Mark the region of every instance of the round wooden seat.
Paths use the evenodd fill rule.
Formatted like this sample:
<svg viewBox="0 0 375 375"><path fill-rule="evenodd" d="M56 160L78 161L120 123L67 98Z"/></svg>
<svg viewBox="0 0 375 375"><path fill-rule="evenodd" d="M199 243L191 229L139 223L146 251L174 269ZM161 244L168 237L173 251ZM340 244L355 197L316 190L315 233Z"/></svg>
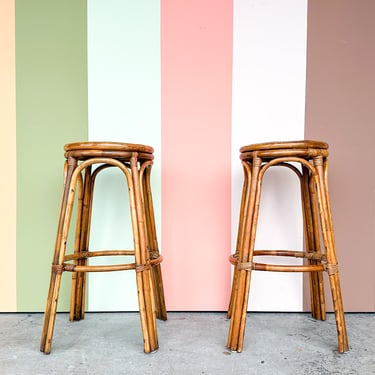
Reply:
<svg viewBox="0 0 375 375"><path fill-rule="evenodd" d="M306 149L313 148L324 149L328 149L328 145L326 142L310 140L303 140L301 141L269 142L265 143L253 144L244 146L240 148L240 152L258 151L265 150L267 151L279 149L286 149L290 150L297 149Z"/></svg>
<svg viewBox="0 0 375 375"><path fill-rule="evenodd" d="M64 145L65 155L66 159L71 156L79 160L83 160L94 157L108 157L123 160L130 159L133 153L138 153L138 160L153 160L153 155L154 149L150 146L138 144L114 142L78 142Z"/></svg>
<svg viewBox="0 0 375 375"><path fill-rule="evenodd" d="M160 263L163 259L159 252L157 242L150 182L151 168L153 164L153 148L147 145L113 142L78 142L64 145L65 157L63 191L57 235L51 270L51 276L46 308L40 350L46 353L50 352L59 291L62 273L66 271L72 272L72 285L70 313L70 320L79 320L84 318L86 279L86 272L99 272L135 270L137 286L140 317L143 337L144 351L148 353L158 348L158 343L155 317L166 320L166 312ZM117 167L123 172L127 185L124 191L128 193L134 248L123 250L89 250L90 226L94 187L97 175L108 167ZM88 265L88 258L102 256L131 256L135 260L122 264ZM66 254L66 247L73 206L77 206L77 214L74 252Z"/></svg>
<svg viewBox="0 0 375 375"><path fill-rule="evenodd" d="M294 141L292 142L274 142L255 144L244 146L240 148L241 155L240 156L241 160L252 158L255 152L260 158L267 159L284 156L291 157L295 156L310 159L316 156L321 155L327 157L328 155L328 144L320 141Z"/></svg>
<svg viewBox="0 0 375 375"><path fill-rule="evenodd" d="M329 276L336 321L338 337L338 349L341 353L348 350L348 345L338 268L328 190L328 144L323 141L310 141L273 142L249 145L240 148L240 156L244 172L244 182L242 194L236 251L230 256L229 260L235 267L233 276L232 291L228 314L231 319L228 341L228 349L242 351L250 286L251 275L252 271L292 272L310 272L311 305L312 315L315 319L325 320L326 315L322 272L326 271ZM279 250L255 249L255 243L263 177L270 167L286 167L295 173L300 180L305 240L305 249L289 250ZM306 264L301 265L269 264L255 262L256 256L289 257L306 258Z"/></svg>

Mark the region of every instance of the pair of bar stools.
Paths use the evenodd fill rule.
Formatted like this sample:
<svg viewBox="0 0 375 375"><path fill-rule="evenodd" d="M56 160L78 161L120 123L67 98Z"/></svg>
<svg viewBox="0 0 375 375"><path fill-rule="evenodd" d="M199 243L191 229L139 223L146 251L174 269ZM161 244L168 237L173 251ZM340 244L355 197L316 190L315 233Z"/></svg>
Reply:
<svg viewBox="0 0 375 375"><path fill-rule="evenodd" d="M72 272L72 283L70 320L84 319L85 288L86 272L117 271L134 269L136 274L140 317L145 350L146 354L159 348L155 318L167 320L160 263L163 259L159 253L156 235L150 181L150 174L153 161L153 148L143 145L109 142L68 143L65 148L64 185L55 247L41 341L41 352L50 353L61 278L64 271ZM287 272L310 272L311 303L312 317L325 321L325 307L322 272L326 271L329 276L337 327L339 352L348 351L348 345L337 263L327 183L328 163L328 146L325 142L309 141L266 143L241 147L241 158L245 176L242 195L236 252L229 259L235 267L228 316L231 320L227 347L242 352L251 275L252 270ZM291 169L300 178L305 235L305 251L269 250L254 250L262 182L265 173L271 166L282 166ZM97 174L108 167L117 167L124 173L128 187L134 246L132 250L89 251L90 224L94 185ZM257 263L252 259L259 255L298 257L306 259L307 264L289 266ZM93 257L127 255L134 256L134 263L107 265L88 265L88 258ZM73 254L66 254L66 246L73 206L76 200L77 214L74 249ZM324 246L320 246L322 237Z"/></svg>

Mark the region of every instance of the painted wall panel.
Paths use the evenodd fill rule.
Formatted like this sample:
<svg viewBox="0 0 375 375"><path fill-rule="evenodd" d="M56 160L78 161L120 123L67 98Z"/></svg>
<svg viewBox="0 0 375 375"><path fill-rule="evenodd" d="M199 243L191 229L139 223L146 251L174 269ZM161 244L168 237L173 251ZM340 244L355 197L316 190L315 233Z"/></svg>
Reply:
<svg viewBox="0 0 375 375"><path fill-rule="evenodd" d="M16 0L16 76L17 132L17 311L43 311L45 307L58 218L59 202L61 196L64 158L63 144L87 139L87 86L86 63L86 2L82 0L52 1ZM59 302L59 310L66 310L68 305L70 284L70 274L63 276L63 284Z"/></svg>
<svg viewBox="0 0 375 375"><path fill-rule="evenodd" d="M227 259L230 252L230 181L231 115L232 53L232 3L228 1L175 1L161 0L161 79L162 105L162 237L165 260L163 267L167 307L171 310L225 310L228 302L230 283L230 267Z"/></svg>
<svg viewBox="0 0 375 375"><path fill-rule="evenodd" d="M374 142L375 138L375 116L373 108L375 101L375 76L374 72L375 60L375 25L372 18L375 13L375 3L370 0L363 0L356 2L335 0L328 2L318 0L309 2L306 110L306 136L313 138L322 139L330 143L330 166L329 175L330 193L344 305L345 311L375 311L375 274L373 270L375 259L374 245L375 241L375 180L372 162L375 156ZM328 289L327 302L331 309L331 300Z"/></svg>
<svg viewBox="0 0 375 375"><path fill-rule="evenodd" d="M0 236L1 240L0 253L0 311L16 311L16 120L15 97L15 7L14 0L3 0L0 5L0 124L2 145L0 149L0 160L2 160L2 175L4 179L0 185Z"/></svg>
<svg viewBox="0 0 375 375"><path fill-rule="evenodd" d="M293 0L281 1L256 1L234 0L233 84L232 149L232 249L235 249L242 182L242 169L239 157L239 148L244 145L261 142L283 140L296 140L304 138L305 85L306 61L307 1ZM279 168L267 172L264 180L256 248L266 248L302 249L302 222L299 187L298 181L291 172ZM249 309L254 310L285 310L289 311L302 309L302 274L297 274L252 272ZM296 265L301 261L295 260Z"/></svg>
<svg viewBox="0 0 375 375"><path fill-rule="evenodd" d="M89 139L95 141L103 140L147 144L155 148L155 161L152 173L152 184L156 224L160 245L161 187L161 175L160 171L161 159L160 98L160 6L158 1L127 1L113 0L104 2L99 0L88 0L88 75ZM92 225L90 243L90 249L134 248L130 221L126 187L122 173L115 170L108 170L99 176L95 189ZM124 272L89 274L88 305L89 310L137 310L138 306L134 272ZM98 259L93 262L103 262L103 259ZM112 257L108 262L114 262Z"/></svg>
<svg viewBox="0 0 375 375"><path fill-rule="evenodd" d="M319 0L309 2L308 28L306 24L307 1L246 0L223 1L98 1L71 1L3 0L0 4L0 117L3 145L0 151L8 182L1 185L0 234L2 238L0 273L1 290L0 311L44 311L61 194L64 143L88 139L146 143L156 148L152 181L159 243L166 260L162 265L166 287L167 307L171 310L225 310L229 298L230 267L227 257L234 248L242 183L242 173L238 150L240 146L256 142L304 138L320 138L330 143L330 188L345 309L349 311L375 311L375 303L372 243L374 239L374 187L369 160L373 159L373 146L374 58L373 1L361 0L355 6L348 0L326 2ZM294 198L299 196L297 181L284 170L275 170L265 178L257 247L300 248L302 244L300 206ZM125 184L120 173L108 171L99 178L96 188L91 248L132 247ZM302 310L302 275L254 273L249 307L253 310ZM133 272L89 275L89 310L138 310ZM67 311L70 289L70 274L65 274L58 309ZM304 132L306 54L306 29L308 33L307 56L306 127ZM361 255L361 269L353 269L353 253ZM309 285L305 284L304 310L309 310Z"/></svg>

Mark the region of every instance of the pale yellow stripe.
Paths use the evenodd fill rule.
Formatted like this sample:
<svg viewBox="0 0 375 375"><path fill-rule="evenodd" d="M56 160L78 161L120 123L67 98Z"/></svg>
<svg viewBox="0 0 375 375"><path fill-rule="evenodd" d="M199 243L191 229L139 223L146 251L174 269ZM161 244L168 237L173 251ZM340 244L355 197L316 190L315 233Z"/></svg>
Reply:
<svg viewBox="0 0 375 375"><path fill-rule="evenodd" d="M0 307L0 311L12 312L17 310L16 301L16 116L15 93L15 0L2 0L0 4L0 138L1 142L0 153L1 168L0 189Z"/></svg>

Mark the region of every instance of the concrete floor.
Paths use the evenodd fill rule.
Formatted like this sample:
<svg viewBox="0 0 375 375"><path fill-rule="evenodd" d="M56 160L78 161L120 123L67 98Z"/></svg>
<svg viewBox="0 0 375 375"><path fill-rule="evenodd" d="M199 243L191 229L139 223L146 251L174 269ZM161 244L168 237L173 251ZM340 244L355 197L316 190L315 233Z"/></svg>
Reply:
<svg viewBox="0 0 375 375"><path fill-rule="evenodd" d="M83 321L72 323L68 321L68 314L57 314L51 355L46 355L38 351L43 314L0 314L0 374L22 375L55 374L172 374L180 375L189 374L205 374L225 375L233 373L240 374L375 374L375 314L346 314L350 351L344 354L338 354L335 322L333 314L328 314L326 322L314 321L307 313L249 313L243 353L230 352L225 348L229 324L224 313L169 313L167 322L158 322L159 350L151 354L144 354L138 313L87 313Z"/></svg>

